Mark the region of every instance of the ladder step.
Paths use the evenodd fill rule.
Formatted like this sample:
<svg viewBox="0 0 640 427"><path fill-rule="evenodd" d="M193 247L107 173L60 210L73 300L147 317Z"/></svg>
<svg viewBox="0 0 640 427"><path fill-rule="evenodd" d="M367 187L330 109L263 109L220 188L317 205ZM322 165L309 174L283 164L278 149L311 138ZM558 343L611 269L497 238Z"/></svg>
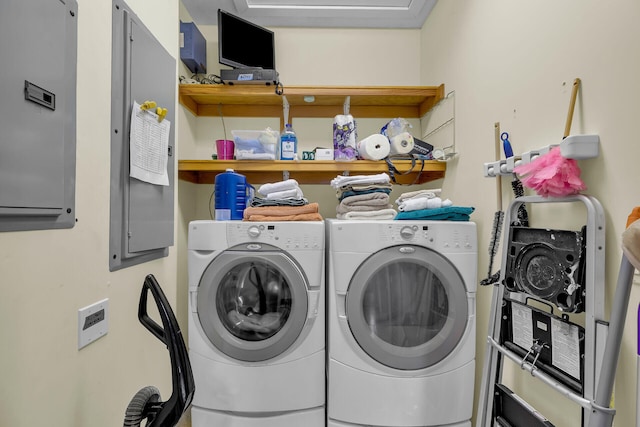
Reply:
<svg viewBox="0 0 640 427"><path fill-rule="evenodd" d="M529 404L510 390L507 386L497 383L495 389L495 397L494 404L496 421L500 427L555 427L552 423L542 415Z"/></svg>

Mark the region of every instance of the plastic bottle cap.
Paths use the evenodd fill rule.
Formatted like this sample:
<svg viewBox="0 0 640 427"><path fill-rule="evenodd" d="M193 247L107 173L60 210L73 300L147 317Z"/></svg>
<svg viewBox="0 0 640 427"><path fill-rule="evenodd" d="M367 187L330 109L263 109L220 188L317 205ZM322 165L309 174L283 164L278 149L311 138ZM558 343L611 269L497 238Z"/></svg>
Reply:
<svg viewBox="0 0 640 427"><path fill-rule="evenodd" d="M230 168L228 168L227 167L226 172L234 172L234 169Z"/></svg>

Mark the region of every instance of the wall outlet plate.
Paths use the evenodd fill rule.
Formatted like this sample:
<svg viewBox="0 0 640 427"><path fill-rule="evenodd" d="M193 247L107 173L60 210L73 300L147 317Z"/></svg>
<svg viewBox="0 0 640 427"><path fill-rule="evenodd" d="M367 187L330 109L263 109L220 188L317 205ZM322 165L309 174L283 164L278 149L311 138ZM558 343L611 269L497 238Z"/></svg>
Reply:
<svg viewBox="0 0 640 427"><path fill-rule="evenodd" d="M78 310L78 350L107 334L108 330L109 315L108 308L108 298L107 298L85 307Z"/></svg>

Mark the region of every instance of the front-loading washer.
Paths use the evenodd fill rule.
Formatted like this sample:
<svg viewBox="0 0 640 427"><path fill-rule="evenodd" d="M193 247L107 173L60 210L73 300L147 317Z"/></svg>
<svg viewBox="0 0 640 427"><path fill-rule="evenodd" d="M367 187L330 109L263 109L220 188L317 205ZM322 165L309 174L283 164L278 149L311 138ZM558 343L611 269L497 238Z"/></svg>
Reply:
<svg viewBox="0 0 640 427"><path fill-rule="evenodd" d="M191 409L192 426L273 427L325 426L326 377L324 288L325 230L323 221L293 222L193 221L189 223L188 242L189 308L189 353L196 388Z"/></svg>
<svg viewBox="0 0 640 427"><path fill-rule="evenodd" d="M327 219L327 278L328 356L327 423L328 427L363 426L427 426L470 427L473 404L475 369L475 306L477 283L477 236L475 224L471 222L407 220L377 220L363 221Z"/></svg>

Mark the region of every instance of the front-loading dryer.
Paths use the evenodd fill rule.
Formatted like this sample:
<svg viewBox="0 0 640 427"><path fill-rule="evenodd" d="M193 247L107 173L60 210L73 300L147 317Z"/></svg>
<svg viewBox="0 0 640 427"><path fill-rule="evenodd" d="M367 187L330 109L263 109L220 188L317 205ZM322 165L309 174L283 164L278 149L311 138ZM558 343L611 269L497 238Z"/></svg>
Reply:
<svg viewBox="0 0 640 427"><path fill-rule="evenodd" d="M475 307L477 272L477 241L475 224L471 222L388 220L357 221L327 219L327 276L328 356L327 423L328 427L365 426L427 426L470 427L473 403L475 368Z"/></svg>
<svg viewBox="0 0 640 427"><path fill-rule="evenodd" d="M188 244L189 305L189 353L196 387L191 412L192 426L273 427L324 426L326 421L325 408L326 361L325 352L324 223L320 221L294 222L194 221L189 223Z"/></svg>

